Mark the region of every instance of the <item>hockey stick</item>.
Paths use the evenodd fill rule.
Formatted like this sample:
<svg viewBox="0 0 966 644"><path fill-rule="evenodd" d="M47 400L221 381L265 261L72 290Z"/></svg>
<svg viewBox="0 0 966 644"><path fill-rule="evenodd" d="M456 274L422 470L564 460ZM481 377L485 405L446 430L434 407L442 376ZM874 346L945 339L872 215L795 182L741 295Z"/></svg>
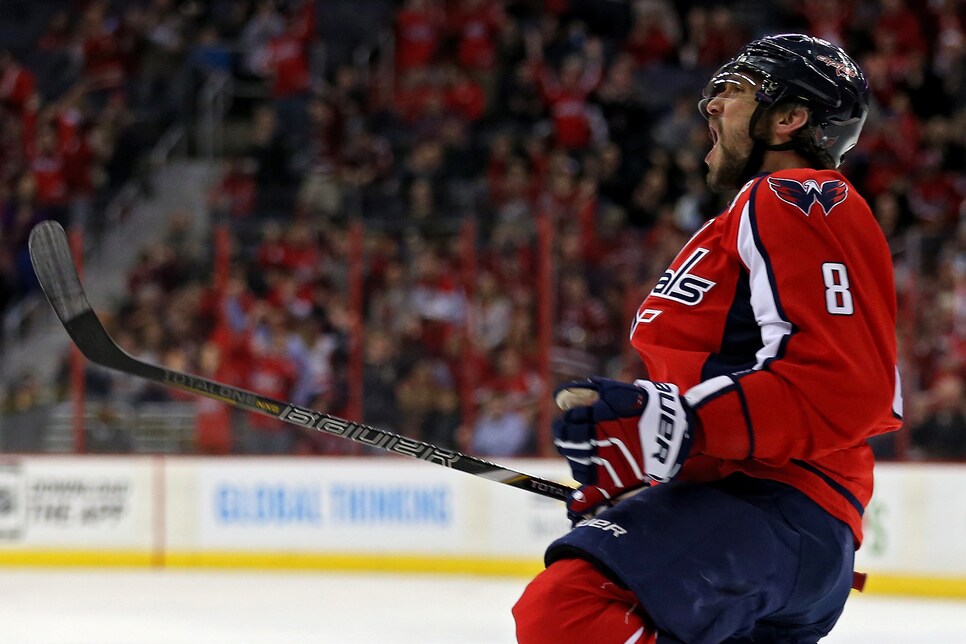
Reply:
<svg viewBox="0 0 966 644"><path fill-rule="evenodd" d="M573 489L566 485L527 474L424 442L299 406L270 398L236 387L138 360L121 349L110 336L97 317L87 299L71 256L66 233L57 222L45 221L35 226L29 237L29 253L39 282L55 313L80 351L94 363L197 395L217 400L247 411L259 413L304 428L312 429L367 445L450 468L558 500L566 500Z"/></svg>

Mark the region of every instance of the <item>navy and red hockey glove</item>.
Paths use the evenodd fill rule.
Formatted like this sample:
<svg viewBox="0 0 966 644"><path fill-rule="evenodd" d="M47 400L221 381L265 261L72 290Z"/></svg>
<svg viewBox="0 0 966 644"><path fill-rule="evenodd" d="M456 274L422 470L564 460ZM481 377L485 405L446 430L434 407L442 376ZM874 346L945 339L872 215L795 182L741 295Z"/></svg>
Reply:
<svg viewBox="0 0 966 644"><path fill-rule="evenodd" d="M693 436L694 414L674 384L639 380L632 384L596 377L587 380L568 383L557 388L554 393L555 402L566 413L552 425L556 450L568 459L574 478L583 485L571 495L567 505L569 517L574 521L593 515L654 481L667 482L676 475L687 457Z"/></svg>

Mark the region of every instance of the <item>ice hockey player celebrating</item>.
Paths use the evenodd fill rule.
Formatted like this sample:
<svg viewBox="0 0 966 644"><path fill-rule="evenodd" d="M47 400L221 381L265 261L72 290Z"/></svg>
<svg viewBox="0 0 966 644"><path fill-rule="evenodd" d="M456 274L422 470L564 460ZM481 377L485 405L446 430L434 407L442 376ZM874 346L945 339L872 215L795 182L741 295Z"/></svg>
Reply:
<svg viewBox="0 0 966 644"><path fill-rule="evenodd" d="M889 249L867 203L836 169L858 139L867 114L868 86L862 71L840 47L806 35L782 34L754 40L712 76L698 107L709 123L713 146L706 158L709 186L718 191L738 191L728 207L692 237L641 305L631 326L631 341L643 360L646 377L631 384L596 377L562 386L555 396L564 413L554 426L555 444L582 485L567 503L575 528L547 548L546 569L531 582L513 610L519 642L687 642L814 642L829 633L842 611L853 580L854 551L862 538L862 513L872 494L873 456L866 438L899 428L901 413L895 331L896 302Z"/></svg>

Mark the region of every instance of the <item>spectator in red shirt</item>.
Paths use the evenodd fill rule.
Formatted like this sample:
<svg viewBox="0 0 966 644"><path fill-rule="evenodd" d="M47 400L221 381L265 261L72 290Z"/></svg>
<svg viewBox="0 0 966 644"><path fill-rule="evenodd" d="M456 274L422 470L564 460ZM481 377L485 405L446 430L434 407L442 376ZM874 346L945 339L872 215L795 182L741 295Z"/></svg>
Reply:
<svg viewBox="0 0 966 644"><path fill-rule="evenodd" d="M961 69L963 53L966 48L966 15L961 15L961 3L956 0L945 0L937 11L935 18L936 31L934 56L932 58L935 72L955 86L949 88L951 97L956 90L963 91L963 79L955 80Z"/></svg>
<svg viewBox="0 0 966 644"><path fill-rule="evenodd" d="M95 0L87 8L82 16L80 30L83 61L83 79L89 90L97 97L121 88L126 78L124 57L122 53L121 44L115 21L109 21L107 16L108 2L101 0Z"/></svg>
<svg viewBox="0 0 966 644"><path fill-rule="evenodd" d="M439 75L433 68L414 68L403 74L395 90L393 106L394 111L408 124L418 123L435 111L437 118L445 100L443 87L439 80Z"/></svg>
<svg viewBox="0 0 966 644"><path fill-rule="evenodd" d="M890 34L894 39L900 52L907 53L912 51L919 52L925 52L927 48L923 33L922 24L918 13L909 7L904 0L880 0L881 12L873 30L875 35Z"/></svg>
<svg viewBox="0 0 966 644"><path fill-rule="evenodd" d="M311 48L319 41L318 26L318 17L316 11L316 0L294 0L290 5L288 18L291 31L300 41L307 54L311 56Z"/></svg>
<svg viewBox="0 0 966 644"><path fill-rule="evenodd" d="M263 72L259 63L264 48L272 39L285 31L286 21L272 0L258 0L255 10L244 26L239 38L240 49L243 53L245 71L260 76Z"/></svg>
<svg viewBox="0 0 966 644"><path fill-rule="evenodd" d="M447 21L449 29L457 41L457 59L461 66L469 70L478 71L492 70L496 63L496 38L502 27L505 17L501 3L491 0L463 0L456 3L447 10Z"/></svg>
<svg viewBox="0 0 966 644"><path fill-rule="evenodd" d="M594 294L586 277L578 272L569 272L561 278L559 316L557 327L558 340L563 346L584 351L595 357L609 354L613 349L615 338L613 320L609 319L607 305Z"/></svg>
<svg viewBox="0 0 966 644"><path fill-rule="evenodd" d="M284 400L290 399L292 391L297 381L296 365L288 354L284 313L270 308L267 313L267 328L263 336L253 341L251 361L248 366L250 387L255 392L272 398ZM291 454L295 445L295 434L291 426L276 419L259 414L250 413L247 420L247 430L243 434L242 445L246 454Z"/></svg>
<svg viewBox="0 0 966 644"><path fill-rule="evenodd" d="M444 346L451 335L457 333L465 315L466 304L465 295L462 291L451 261L441 253L428 248L415 258L414 266L415 280L411 295L411 303L420 316L421 342L426 353L432 355L441 355Z"/></svg>
<svg viewBox="0 0 966 644"><path fill-rule="evenodd" d="M562 62L559 77L548 68L543 60L540 37L531 36L528 40L530 61L539 69L538 77L544 101L550 110L557 145L570 150L584 150L590 145L594 137L594 114L588 99L601 81L603 69L603 44L598 38L588 39L582 56L577 54L568 55Z"/></svg>
<svg viewBox="0 0 966 644"><path fill-rule="evenodd" d="M257 54L253 66L271 82L270 92L273 98L281 99L304 95L309 89L310 84L309 61L302 36L302 27L298 22L289 19L283 32L271 38Z"/></svg>
<svg viewBox="0 0 966 644"><path fill-rule="evenodd" d="M209 194L208 203L213 212L226 216L232 220L243 220L249 218L253 213L256 201L256 187L253 163L239 156L232 156L227 159L220 179L216 185Z"/></svg>
<svg viewBox="0 0 966 644"><path fill-rule="evenodd" d="M306 320L313 312L313 288L307 283L300 282L291 272L277 270L268 272L264 277L268 291L264 300L276 309L283 311L293 320Z"/></svg>
<svg viewBox="0 0 966 644"><path fill-rule="evenodd" d="M259 268L264 271L275 269L280 269L284 266L286 259L282 225L275 221L268 221L262 228L262 237L256 252L256 261Z"/></svg>
<svg viewBox="0 0 966 644"><path fill-rule="evenodd" d="M846 43L846 34L849 26L853 20L854 8L854 0L799 0L797 11L807 21L809 34L829 41L840 46Z"/></svg>
<svg viewBox="0 0 966 644"><path fill-rule="evenodd" d="M483 86L470 75L456 65L452 65L447 68L446 88L444 94L445 105L449 112L457 115L464 120L470 122L475 122L481 119L486 111L487 99Z"/></svg>
<svg viewBox="0 0 966 644"><path fill-rule="evenodd" d="M691 8L686 17L688 37L680 53L681 61L688 67L704 67L716 65L722 60L727 60L746 40L744 28L734 20L733 11L728 7L720 6L710 9L704 6L696 6Z"/></svg>
<svg viewBox="0 0 966 644"><path fill-rule="evenodd" d="M0 101L16 112L21 113L27 108L28 102L35 98L36 90L36 77L32 71L18 62L9 51L3 49L0 53Z"/></svg>
<svg viewBox="0 0 966 644"><path fill-rule="evenodd" d="M310 128L309 149L309 163L310 167L320 168L327 172L332 171L340 156L346 122L346 115L336 104L321 97L313 97L307 107Z"/></svg>
<svg viewBox="0 0 966 644"><path fill-rule="evenodd" d="M91 125L84 100L84 89L82 85L77 85L64 95L51 109L63 160L63 173L69 198L72 222L83 224L89 220L91 204L103 165L111 150L98 144L91 134Z"/></svg>
<svg viewBox="0 0 966 644"><path fill-rule="evenodd" d="M232 436L232 408L228 405L210 398L198 397L197 402L195 442L200 454L223 455L231 453L233 445ZM209 341L202 345L199 357L199 375L221 382L227 382L229 376L226 364L222 359L222 352L217 344Z"/></svg>
<svg viewBox="0 0 966 644"><path fill-rule="evenodd" d="M524 413L535 403L542 388L539 376L527 365L523 355L516 348L505 346L497 352L493 366L493 373L483 384L482 388L486 394L495 393L504 395L510 405Z"/></svg>
<svg viewBox="0 0 966 644"><path fill-rule="evenodd" d="M435 0L406 0L405 4L397 13L395 19L396 49L396 65L399 73L404 73L410 69L426 67L432 62L440 46L445 16Z"/></svg>
<svg viewBox="0 0 966 644"><path fill-rule="evenodd" d="M66 207L68 203L68 188L65 167L64 156L54 127L48 123L41 126L37 133L35 150L31 153L30 170L37 187L36 200L38 205L48 211L54 217L63 221L66 217Z"/></svg>
<svg viewBox="0 0 966 644"><path fill-rule="evenodd" d="M289 17L286 22L284 31L270 39L264 47L260 49L253 60L253 68L270 83L270 92L277 112L279 132L285 138L300 142L309 134L308 100L311 87L311 71L308 48L306 46L303 22L293 17Z"/></svg>
<svg viewBox="0 0 966 644"><path fill-rule="evenodd" d="M909 204L912 212L925 230L943 234L944 231L955 230L960 222L960 211L966 201L966 186L957 189L957 180L953 173L946 171L942 166L942 154L937 150L925 150L919 154L917 169L913 177L913 181L908 191Z"/></svg>
<svg viewBox="0 0 966 644"><path fill-rule="evenodd" d="M671 61L676 57L678 40L680 35L674 15L666 4L643 4L635 13L634 22L630 33L624 43L623 50L631 56L637 68Z"/></svg>
<svg viewBox="0 0 966 644"><path fill-rule="evenodd" d="M323 261L323 257L315 229L304 220L290 222L284 237L283 246L283 260L282 267L287 273L291 273L301 285L307 283L316 278Z"/></svg>

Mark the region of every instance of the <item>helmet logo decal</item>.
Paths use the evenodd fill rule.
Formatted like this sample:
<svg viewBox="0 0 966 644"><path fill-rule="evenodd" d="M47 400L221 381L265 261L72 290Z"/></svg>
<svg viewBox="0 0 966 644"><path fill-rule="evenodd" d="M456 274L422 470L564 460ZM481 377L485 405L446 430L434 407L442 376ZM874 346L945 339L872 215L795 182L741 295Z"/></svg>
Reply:
<svg viewBox="0 0 966 644"><path fill-rule="evenodd" d="M835 68L837 76L846 77L853 79L858 78L858 73L854 66L845 61L837 60L824 55L818 55L815 59Z"/></svg>
<svg viewBox="0 0 966 644"><path fill-rule="evenodd" d="M831 180L820 183L814 179L808 179L803 182L782 178L768 177L768 184L779 199L796 207L808 216L813 205L817 202L827 217L833 208L848 198L848 186L843 180Z"/></svg>

